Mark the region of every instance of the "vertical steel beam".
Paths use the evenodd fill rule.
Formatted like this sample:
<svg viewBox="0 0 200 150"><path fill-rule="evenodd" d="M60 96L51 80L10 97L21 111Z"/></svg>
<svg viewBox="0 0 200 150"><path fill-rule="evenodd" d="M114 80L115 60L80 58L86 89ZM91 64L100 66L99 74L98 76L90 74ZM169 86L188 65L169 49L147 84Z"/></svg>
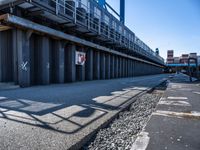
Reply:
<svg viewBox="0 0 200 150"><path fill-rule="evenodd" d="M40 44L40 48L41 54L40 52L41 58L40 56L41 61L40 59L40 64L39 64L41 68L40 72L41 74L40 82L42 85L46 85L50 83L50 66L49 51L50 50L49 39L48 37L42 36L41 39Z"/></svg>
<svg viewBox="0 0 200 150"><path fill-rule="evenodd" d="M116 54L115 58L115 62L114 73L114 78L119 78L119 70L120 72L119 65L119 58Z"/></svg>
<svg viewBox="0 0 200 150"><path fill-rule="evenodd" d="M31 36L29 31L24 31L17 29L17 35L18 45L17 43L18 59L19 64L18 67L18 77L19 85L22 87L26 87L30 86L31 82L30 71L30 36Z"/></svg>
<svg viewBox="0 0 200 150"><path fill-rule="evenodd" d="M111 58L110 54L106 54L106 60L105 67L106 71L105 69L106 79L110 79L111 75L111 64L110 59L111 61L110 57Z"/></svg>
<svg viewBox="0 0 200 150"><path fill-rule="evenodd" d="M98 51L94 51L94 64L93 68L94 74L94 78L95 80L99 80L100 78L100 52Z"/></svg>
<svg viewBox="0 0 200 150"><path fill-rule="evenodd" d="M115 71L114 73L115 69L115 56L113 55L109 56L112 57L110 59L110 63L111 71L110 69L111 78L114 78L115 76Z"/></svg>
<svg viewBox="0 0 200 150"><path fill-rule="evenodd" d="M65 66L66 67L65 70L66 68L65 74L65 78L66 82L75 82L76 80L76 66L75 61L76 45L74 44L68 44L65 50L65 63L66 61Z"/></svg>
<svg viewBox="0 0 200 150"><path fill-rule="evenodd" d="M13 79L15 84L18 84L18 56L17 58L18 52L17 46L18 44L17 33L17 29L13 29L12 32L12 42L13 56Z"/></svg>
<svg viewBox="0 0 200 150"><path fill-rule="evenodd" d="M93 80L93 50L89 48L86 53L86 66L85 70L86 68L86 73L85 71L86 75L86 80Z"/></svg>
<svg viewBox="0 0 200 150"><path fill-rule="evenodd" d="M0 82L2 82L2 32L0 32Z"/></svg>
<svg viewBox="0 0 200 150"><path fill-rule="evenodd" d="M76 80L79 81L85 81L85 64L83 65L76 65ZM79 48L80 53L81 52L84 52L84 48Z"/></svg>
<svg viewBox="0 0 200 150"><path fill-rule="evenodd" d="M120 0L120 20L124 25L125 21L125 0Z"/></svg>
<svg viewBox="0 0 200 150"><path fill-rule="evenodd" d="M100 78L104 80L105 78L105 70L106 72L105 65L105 53L102 52L100 56Z"/></svg>
<svg viewBox="0 0 200 150"><path fill-rule="evenodd" d="M64 62L65 44L65 42L61 41L55 41L55 49L52 51L55 51L55 56L51 56L54 57L55 57L55 77L56 83L64 83L64 77L65 79L64 74L65 74L64 71L65 67Z"/></svg>
<svg viewBox="0 0 200 150"><path fill-rule="evenodd" d="M106 0L98 0L99 5L103 8L105 6L106 2Z"/></svg>

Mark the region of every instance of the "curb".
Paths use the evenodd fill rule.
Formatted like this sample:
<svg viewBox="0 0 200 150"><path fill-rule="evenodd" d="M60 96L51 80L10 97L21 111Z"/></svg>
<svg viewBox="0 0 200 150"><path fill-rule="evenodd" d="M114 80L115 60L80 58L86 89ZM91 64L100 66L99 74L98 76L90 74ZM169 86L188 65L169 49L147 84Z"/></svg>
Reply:
<svg viewBox="0 0 200 150"><path fill-rule="evenodd" d="M131 105L132 104L136 101L136 99L144 94L152 91L159 85L167 81L169 79L166 79L164 80L158 84L151 88L148 88L148 89L137 94L133 97L127 100L127 102L122 105L119 109L117 113L115 114L110 118L99 126L93 131L87 135L82 139L78 142L70 147L69 150L73 150L77 149L77 150L81 149L84 145L88 143L100 129L107 127L113 120L119 116L119 113L124 111L128 109Z"/></svg>

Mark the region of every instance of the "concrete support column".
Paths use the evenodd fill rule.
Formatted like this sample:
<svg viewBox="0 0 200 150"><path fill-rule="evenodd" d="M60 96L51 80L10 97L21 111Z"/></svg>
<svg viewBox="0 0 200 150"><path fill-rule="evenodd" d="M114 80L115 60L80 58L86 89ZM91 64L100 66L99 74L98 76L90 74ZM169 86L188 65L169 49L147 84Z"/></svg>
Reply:
<svg viewBox="0 0 200 150"><path fill-rule="evenodd" d="M100 78L100 52L98 51L94 51L94 60L93 73L94 73L93 76L95 80L99 80Z"/></svg>
<svg viewBox="0 0 200 150"><path fill-rule="evenodd" d="M75 82L76 80L76 70L75 59L76 45L72 44L68 44L65 49L65 70L66 70L65 74L65 78L66 82Z"/></svg>
<svg viewBox="0 0 200 150"><path fill-rule="evenodd" d="M105 69L106 69L105 72L106 79L110 79L111 75L111 61L110 57L111 59L110 54L106 54L106 56Z"/></svg>
<svg viewBox="0 0 200 150"><path fill-rule="evenodd" d="M114 60L115 58L114 71L114 78L118 78L119 76L119 57L117 56L113 56L115 57Z"/></svg>
<svg viewBox="0 0 200 150"><path fill-rule="evenodd" d="M22 87L27 87L31 85L31 81L30 66L30 38L32 33L28 31L25 32L21 30L18 30L16 31L18 44L17 43L18 60L19 65L18 66L18 77L19 85Z"/></svg>
<svg viewBox="0 0 200 150"><path fill-rule="evenodd" d="M55 43L55 47L54 52L55 50L55 56L52 57L55 57L55 79L57 83L64 83L65 73L63 72L65 72L64 68L65 70L64 59L65 47L65 43L61 41L56 41Z"/></svg>
<svg viewBox="0 0 200 150"><path fill-rule="evenodd" d="M105 78L105 69L106 71L105 66L105 53L102 52L100 56L100 78L104 80Z"/></svg>
<svg viewBox="0 0 200 150"><path fill-rule="evenodd" d="M110 57L110 63L111 71L110 69L111 78L114 78L115 76L115 57L116 56L112 55Z"/></svg>
<svg viewBox="0 0 200 150"><path fill-rule="evenodd" d="M85 65L86 69L85 67L86 71L85 73L87 74L85 74L86 78L86 80L93 80L93 50L92 49L88 49L86 53L86 65L85 63L86 67Z"/></svg>
<svg viewBox="0 0 200 150"><path fill-rule="evenodd" d="M85 81L85 64L83 65L76 65L76 80L79 81ZM80 50L78 51L82 52L85 52L83 47L78 49Z"/></svg>

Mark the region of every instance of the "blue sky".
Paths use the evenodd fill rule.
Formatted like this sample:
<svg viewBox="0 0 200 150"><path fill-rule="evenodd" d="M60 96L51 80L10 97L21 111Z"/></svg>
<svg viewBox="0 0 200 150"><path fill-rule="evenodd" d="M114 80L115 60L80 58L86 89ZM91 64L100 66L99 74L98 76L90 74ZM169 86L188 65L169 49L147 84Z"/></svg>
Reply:
<svg viewBox="0 0 200 150"><path fill-rule="evenodd" d="M142 40L154 50L158 47L160 50L160 55L165 58L167 54L167 50L172 49L175 51L175 56L179 56L183 53L197 52L200 56L200 0L126 0L126 25ZM108 3L119 12L119 0L107 0L107 4Z"/></svg>

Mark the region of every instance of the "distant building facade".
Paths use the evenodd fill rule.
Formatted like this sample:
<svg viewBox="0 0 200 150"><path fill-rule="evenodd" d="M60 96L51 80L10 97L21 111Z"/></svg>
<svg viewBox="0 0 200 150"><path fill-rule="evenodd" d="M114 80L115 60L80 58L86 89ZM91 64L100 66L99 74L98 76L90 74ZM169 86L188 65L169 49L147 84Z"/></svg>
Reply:
<svg viewBox="0 0 200 150"><path fill-rule="evenodd" d="M174 63L174 51L172 50L168 50L167 53L167 64L171 64Z"/></svg>
<svg viewBox="0 0 200 150"><path fill-rule="evenodd" d="M191 58L199 59L199 58L200 56L197 56L197 53L182 54L180 57L174 57L174 50L168 50L167 53L167 59L166 63L169 64L188 64L188 59ZM191 60L191 63L194 63L194 60ZM198 61L199 62L200 60Z"/></svg>

